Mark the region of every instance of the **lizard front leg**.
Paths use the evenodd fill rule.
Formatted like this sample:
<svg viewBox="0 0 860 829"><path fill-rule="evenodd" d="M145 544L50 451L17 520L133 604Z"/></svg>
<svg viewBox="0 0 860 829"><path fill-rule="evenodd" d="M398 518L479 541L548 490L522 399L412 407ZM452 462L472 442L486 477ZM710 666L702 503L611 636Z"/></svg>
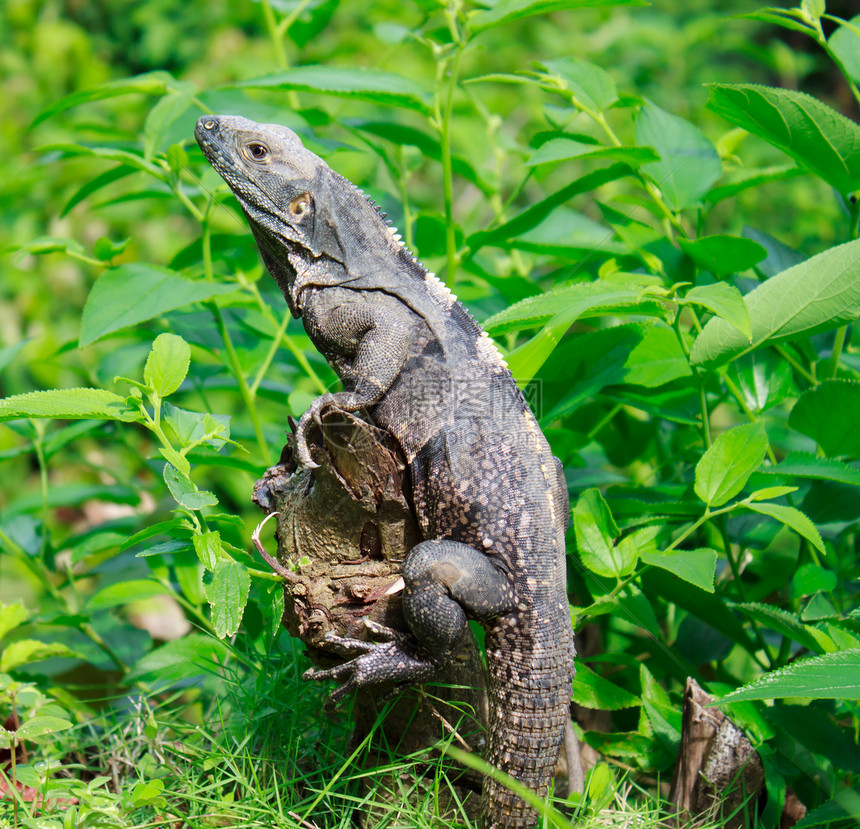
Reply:
<svg viewBox="0 0 860 829"><path fill-rule="evenodd" d="M345 391L325 394L315 399L301 418L296 429L296 453L299 463L307 469L320 466L312 460L307 442L308 431L312 423L319 424L323 409L333 406L350 413L374 405L380 401L399 374L408 354L414 324L412 315L398 302L388 303L382 307L354 299L326 308L327 293L322 291L320 307L310 306L305 316L305 326L317 346L332 364L347 387Z"/></svg>
<svg viewBox="0 0 860 829"><path fill-rule="evenodd" d="M368 625L372 632L380 634L390 641L377 644L332 636L331 641L345 648L362 651L361 655L344 664L325 671L308 670L304 678L319 680L332 678L344 681L331 695L339 701L354 688L387 682L412 683L432 679L453 657L466 631L468 618L485 621L509 612L517 607L516 596L508 577L496 567L487 555L465 544L449 540L432 540L420 543L411 550L404 563L402 574L405 583L403 610L412 635L402 635L376 625Z"/></svg>

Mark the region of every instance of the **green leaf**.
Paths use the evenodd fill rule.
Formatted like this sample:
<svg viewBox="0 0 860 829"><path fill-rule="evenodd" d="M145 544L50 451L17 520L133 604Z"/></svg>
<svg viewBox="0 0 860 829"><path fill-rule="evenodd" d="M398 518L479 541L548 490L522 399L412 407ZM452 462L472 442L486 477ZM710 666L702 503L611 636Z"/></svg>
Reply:
<svg viewBox="0 0 860 829"><path fill-rule="evenodd" d="M823 103L805 93L748 84L733 85L709 84L710 96L707 106L731 122L757 135L790 155L794 160L820 177L840 193L846 195L860 188L860 126Z"/></svg>
<svg viewBox="0 0 860 829"><path fill-rule="evenodd" d="M615 540L620 534L608 507L599 490L593 488L585 491L580 496L574 509L574 523L577 545L583 565L596 574L609 577L617 577L631 573L636 564L637 550L629 545L624 548L615 546Z"/></svg>
<svg viewBox="0 0 860 829"><path fill-rule="evenodd" d="M128 422L138 421L142 418L139 410L128 405L125 398L101 389L89 388L51 390L31 392L0 399L0 421L28 418L94 419L117 420Z"/></svg>
<svg viewBox="0 0 860 829"><path fill-rule="evenodd" d="M717 316L725 320L751 340L752 332L747 306L741 293L733 286L723 282L693 288L682 299L683 304L695 304L705 308Z"/></svg>
<svg viewBox="0 0 860 829"><path fill-rule="evenodd" d="M817 479L860 486L860 469L849 466L843 462L835 459L819 457L808 453L792 452L787 455L784 460L772 467L763 468L760 473L771 475Z"/></svg>
<svg viewBox="0 0 860 829"><path fill-rule="evenodd" d="M814 439L828 456L842 456L860 457L860 422L857 417L860 410L860 383L840 380L827 380L805 392L796 403L789 417L789 426Z"/></svg>
<svg viewBox="0 0 860 829"><path fill-rule="evenodd" d="M641 700L636 696L616 685L593 671L578 658L575 663L575 675L573 681L573 696L579 704L586 708L601 710L618 710L641 705Z"/></svg>
<svg viewBox="0 0 860 829"><path fill-rule="evenodd" d="M836 328L854 321L860 314L860 240L855 240L823 252L767 280L745 296L753 334L752 343L739 331L722 319L716 318L710 320L695 341L691 354L692 363L709 368L718 366L767 343L782 342Z"/></svg>
<svg viewBox="0 0 860 829"><path fill-rule="evenodd" d="M15 732L15 736L17 740L32 740L41 736L69 729L73 727L71 722L62 718L51 716L37 716L23 722Z"/></svg>
<svg viewBox="0 0 860 829"><path fill-rule="evenodd" d="M167 182L167 176L163 169L134 152L119 148L111 147L91 146L73 143L58 143L37 147L38 152L61 152L65 157L90 156L120 163L146 173L161 182Z"/></svg>
<svg viewBox="0 0 860 829"><path fill-rule="evenodd" d="M638 314L649 310L649 302L643 302L641 290L616 290L604 294L586 295L572 301L553 303L552 292L543 295L527 306L520 307L517 312L536 315L543 314L550 303L556 312L536 335L508 355L507 361L512 374L522 384L531 380L553 351L565 333L577 319L598 308L604 312L608 310L635 310ZM510 325L513 321L513 315L506 318Z"/></svg>
<svg viewBox="0 0 860 829"><path fill-rule="evenodd" d="M617 87L612 77L604 69L590 62L570 57L563 57L542 62L540 65L558 84L572 93L580 104L592 111L600 111L611 107L618 99Z"/></svg>
<svg viewBox="0 0 860 829"><path fill-rule="evenodd" d="M827 758L838 768L847 771L860 772L860 753L853 738L844 728L840 728L826 713L817 707L808 705L781 705L763 706L761 710L768 721L802 744L807 750Z"/></svg>
<svg viewBox="0 0 860 829"><path fill-rule="evenodd" d="M797 662L767 674L722 698L720 704L744 700L789 698L793 697L860 700L860 649L851 649L828 654Z"/></svg>
<svg viewBox="0 0 860 829"><path fill-rule="evenodd" d="M221 540L219 531L211 531L191 537L198 557L207 570L214 571L221 557Z"/></svg>
<svg viewBox="0 0 860 829"><path fill-rule="evenodd" d="M822 649L817 640L796 615L770 605L755 603L737 603L732 606L754 621L763 626L775 631L815 653L821 653Z"/></svg>
<svg viewBox="0 0 860 829"><path fill-rule="evenodd" d="M822 553L826 552L820 535L816 527L804 513L792 507L783 505L767 503L747 503L743 505L748 509L774 518L792 529L805 538Z"/></svg>
<svg viewBox="0 0 860 829"><path fill-rule="evenodd" d="M166 464L163 471L163 477L171 494L180 505L193 510L199 510L206 506L216 506L219 500L213 493L200 490L187 475L183 474L170 464Z"/></svg>
<svg viewBox="0 0 860 829"><path fill-rule="evenodd" d="M431 112L432 95L425 87L399 73L361 67L348 67L317 65L304 65L233 84L228 87L247 89L289 89L348 98L382 104L403 107L427 114Z"/></svg>
<svg viewBox="0 0 860 829"><path fill-rule="evenodd" d="M837 574L811 562L807 562L796 569L790 587L790 596L795 599L823 592L830 592L836 588L838 581Z"/></svg>
<svg viewBox="0 0 860 829"><path fill-rule="evenodd" d="M176 81L172 91L162 97L148 113L144 127L144 157L149 161L161 149L161 145L170 126L189 109L194 99L196 88L194 84L186 81Z"/></svg>
<svg viewBox="0 0 860 829"><path fill-rule="evenodd" d="M651 102L646 102L636 119L635 132L637 145L652 146L658 152L660 161L643 165L641 169L651 178L662 192L670 207L677 210L694 205L699 202L712 185L722 174L722 164L714 146L698 128L684 119L666 112Z"/></svg>
<svg viewBox="0 0 860 829"><path fill-rule="evenodd" d="M748 409L760 413L782 403L797 393L794 385L791 366L774 351L766 349L744 355L733 362L729 369L730 375L736 384Z"/></svg>
<svg viewBox="0 0 860 829"><path fill-rule="evenodd" d="M585 8L598 8L616 6L647 6L646 0L500 0L490 8L475 12L469 19L469 27L475 35L495 26L537 15L570 9Z"/></svg>
<svg viewBox="0 0 860 829"><path fill-rule="evenodd" d="M130 237L120 242L113 242L109 237L100 237L94 245L93 250L96 257L104 262L108 262L115 257L122 253L130 242Z"/></svg>
<svg viewBox="0 0 860 829"><path fill-rule="evenodd" d="M736 195L742 191L772 182L785 180L806 174L806 170L793 165L775 165L770 167L760 168L741 168L727 175L725 183L713 187L705 195L705 201L712 205L722 200Z"/></svg>
<svg viewBox="0 0 860 829"><path fill-rule="evenodd" d="M239 627L250 590L250 578L246 566L232 561L221 561L214 570L211 582L204 588L212 611L212 620L216 635L221 639L234 634Z"/></svg>
<svg viewBox="0 0 860 829"><path fill-rule="evenodd" d="M568 139L559 137L550 140L540 146L526 162L526 166L535 166L569 160L576 158L584 158L588 160L605 159L628 163L633 167L659 158L651 148L632 146L610 147L584 143L572 137Z"/></svg>
<svg viewBox="0 0 860 829"><path fill-rule="evenodd" d="M687 359L674 331L666 325L658 322L648 327L641 342L633 349L625 363L625 370L622 381L627 384L644 386L648 388L655 388L682 377L689 377L692 373Z"/></svg>
<svg viewBox="0 0 860 829"><path fill-rule="evenodd" d="M148 781L141 781L135 784L131 791L131 801L133 806L138 807L149 805L159 805L162 809L166 802L162 797L165 787L164 781L158 778Z"/></svg>
<svg viewBox="0 0 860 829"><path fill-rule="evenodd" d="M75 658L80 656L65 645L58 642L48 643L31 639L20 639L5 646L0 654L0 672L6 673L23 665L50 658L59 657Z"/></svg>
<svg viewBox="0 0 860 829"><path fill-rule="evenodd" d="M631 305L640 300L642 292L640 286L613 280L597 280L593 282L582 282L554 287L547 292L528 297L512 305L500 312L486 319L482 324L483 328L494 336L542 326L558 315L560 310L570 305L593 298L602 299L604 304L592 305L579 316L599 316L616 307L620 295L629 299Z"/></svg>
<svg viewBox="0 0 860 829"><path fill-rule="evenodd" d="M738 273L749 269L767 257L767 250L755 241L742 237L727 235L711 235L692 240L679 238L678 242L682 248L695 262L699 268L721 275Z"/></svg>
<svg viewBox="0 0 860 829"><path fill-rule="evenodd" d="M628 165L621 163L616 163L610 166L593 172L579 178L495 228L477 232L467 237L466 243L473 254L486 245L497 245L515 237L520 236L538 225L549 216L551 212L577 195L591 191L604 184L633 174L633 170Z"/></svg>
<svg viewBox="0 0 860 829"><path fill-rule="evenodd" d="M169 333L162 333L154 341L144 368L144 382L161 398L167 397L178 389L186 377L190 364L190 347L186 341L179 336Z"/></svg>
<svg viewBox="0 0 860 829"><path fill-rule="evenodd" d="M184 476L189 476L191 471L191 465L189 460L183 455L171 447L166 447L162 446L157 449L165 460Z"/></svg>
<svg viewBox="0 0 860 829"><path fill-rule="evenodd" d="M216 450L222 448L230 437L230 416L195 412L183 409L165 401L163 413L164 421L172 430L182 447L196 446L202 442Z"/></svg>
<svg viewBox="0 0 860 829"><path fill-rule="evenodd" d="M153 71L132 77L107 82L96 87L76 92L61 98L39 113L30 125L30 129L53 116L85 103L133 93L156 95L164 94L170 83L175 79L166 71Z"/></svg>
<svg viewBox="0 0 860 829"><path fill-rule="evenodd" d="M760 422L738 426L721 434L698 462L695 472L695 492L709 507L718 507L725 503L741 491L752 473L761 465L767 449L768 443L764 429Z"/></svg>
<svg viewBox="0 0 860 829"><path fill-rule="evenodd" d="M191 676L202 674L215 674L218 667L231 654L226 646L213 636L191 633L170 642L148 653L138 661L126 677L127 681L138 681L162 683L187 682Z"/></svg>
<svg viewBox="0 0 860 829"><path fill-rule="evenodd" d="M168 593L168 589L158 582L151 579L131 579L126 581L121 581L103 588L94 594L87 602L87 609L92 610L99 610L124 605L143 599L150 598Z"/></svg>
<svg viewBox="0 0 860 829"><path fill-rule="evenodd" d="M828 41L829 46L839 59L850 77L856 83L860 83L860 14L848 21L848 25L842 24L832 33Z"/></svg>
<svg viewBox="0 0 860 829"><path fill-rule="evenodd" d="M206 282L192 282L165 268L139 263L131 263L108 270L101 275L91 290L83 309L79 346L84 347L116 331L127 328L189 304L209 300L214 296L234 291L236 286Z"/></svg>
<svg viewBox="0 0 860 829"><path fill-rule="evenodd" d="M19 626L29 618L29 612L22 604L6 604L0 603L0 640L4 636L11 630Z"/></svg>
<svg viewBox="0 0 860 829"><path fill-rule="evenodd" d="M833 829L838 826L847 829L850 825L849 821L853 822L855 826L860 822L860 786L854 787L841 790L821 806L809 812L795 825L795 829L813 829L818 826L824 829Z"/></svg>
<svg viewBox="0 0 860 829"><path fill-rule="evenodd" d="M763 501L779 498L797 491L798 487L784 486L774 486L757 490L749 496L749 500L754 502Z"/></svg>
<svg viewBox="0 0 860 829"><path fill-rule="evenodd" d="M127 165L119 165L100 174L82 186L67 200L60 214L60 218L65 216L78 204L94 193L116 181L135 172L135 168Z"/></svg>
<svg viewBox="0 0 860 829"><path fill-rule="evenodd" d="M669 572L709 593L714 593L714 578L718 554L715 550L707 548L700 548L693 550L677 550L661 552L656 551L644 553L641 558L644 563L658 567Z"/></svg>

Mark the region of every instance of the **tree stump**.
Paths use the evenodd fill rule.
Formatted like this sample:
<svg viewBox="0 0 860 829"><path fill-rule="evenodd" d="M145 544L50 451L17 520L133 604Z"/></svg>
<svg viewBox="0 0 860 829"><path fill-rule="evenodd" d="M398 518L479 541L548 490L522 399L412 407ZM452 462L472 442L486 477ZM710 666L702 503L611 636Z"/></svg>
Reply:
<svg viewBox="0 0 860 829"><path fill-rule="evenodd" d="M681 742L669 798L683 814L722 820L726 829L739 829L754 823L755 803L764 785L764 771L759 757L742 731L718 708L707 706L715 700L692 679L688 678L684 701Z"/></svg>
<svg viewBox="0 0 860 829"><path fill-rule="evenodd" d="M327 634L368 640L365 618L406 633L410 632L402 613L400 595L402 561L421 536L407 497L406 463L392 436L356 415L338 410L327 410L320 426L311 431L309 446L319 469L299 469L293 457L294 439L291 435L278 464L270 468L256 484L254 499L266 512L277 512L277 553L274 561L261 549L274 568L286 578L284 627L306 644L310 660L319 667L330 667L351 656L325 640ZM357 745L376 727L366 763L388 763L392 749L403 756L453 738L462 746L480 752L485 744L486 702L483 665L473 637L468 635L450 669L434 683L406 689L394 698L381 724L376 725L391 688L360 689L355 693L353 745ZM466 789L458 793L475 814L479 804L480 781L473 773L464 771L459 781ZM382 786L396 793L401 785Z"/></svg>

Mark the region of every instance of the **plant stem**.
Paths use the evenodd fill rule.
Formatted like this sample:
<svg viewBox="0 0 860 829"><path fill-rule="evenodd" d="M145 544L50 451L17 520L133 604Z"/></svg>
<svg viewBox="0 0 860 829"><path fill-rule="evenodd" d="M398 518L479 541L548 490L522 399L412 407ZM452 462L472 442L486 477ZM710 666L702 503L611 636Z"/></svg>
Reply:
<svg viewBox="0 0 860 829"><path fill-rule="evenodd" d="M839 328L836 333L834 343L830 364L830 369L829 374L831 378L836 378L838 373L839 362L846 338L848 327L847 325Z"/></svg>
<svg viewBox="0 0 860 829"><path fill-rule="evenodd" d="M780 355L802 376L813 386L818 384L816 377L808 370L804 367L794 358L791 355L785 347L781 345L776 345L775 348Z"/></svg>
<svg viewBox="0 0 860 829"><path fill-rule="evenodd" d="M285 313L281 324L276 334L273 338L269 350L266 355L258 370L255 378L250 387L251 394L255 396L260 384L265 376L277 351L281 341L285 334L286 328L289 323L290 315Z"/></svg>
<svg viewBox="0 0 860 829"><path fill-rule="evenodd" d="M226 350L231 371L236 379L246 410L250 416L261 456L264 461L268 458L268 449L255 404L254 395L249 387L237 353L233 344L222 313L216 302L212 300L206 304L215 319L218 330ZM211 228L207 218L203 223L202 245L205 277L207 281L214 281L211 251Z"/></svg>
<svg viewBox="0 0 860 829"><path fill-rule="evenodd" d="M458 44L454 56L453 63L450 73L444 110L442 115L440 140L442 155L443 179L443 192L446 228L446 256L447 260L445 284L452 289L455 283L458 261L456 241L456 230L453 214L453 179L450 126L453 104L454 93L456 88L461 56L464 48L462 44Z"/></svg>

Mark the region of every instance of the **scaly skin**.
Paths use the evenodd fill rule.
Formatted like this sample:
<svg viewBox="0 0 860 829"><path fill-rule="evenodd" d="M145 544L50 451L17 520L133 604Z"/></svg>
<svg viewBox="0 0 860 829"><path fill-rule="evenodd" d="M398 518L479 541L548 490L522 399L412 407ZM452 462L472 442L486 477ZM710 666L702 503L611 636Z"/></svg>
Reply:
<svg viewBox="0 0 860 829"><path fill-rule="evenodd" d="M332 697L340 698L359 685L387 682L409 683L430 680L451 657L472 618L485 625L489 681L489 762L544 795L552 775L569 715L574 650L566 588L564 535L569 517L568 494L557 462L496 347L442 283L418 264L370 201L356 188L306 149L291 130L231 116L204 116L194 131L204 154L238 197L268 268L282 290L293 315L302 318L309 337L341 377L346 391L320 396L304 414L297 429L298 461L315 467L306 442L307 431L327 405L351 411L366 409L375 423L396 437L408 462L412 502L425 539L410 552L404 564L404 611L413 636L377 629L381 644L340 640L361 655L330 671L309 672L310 678L344 680ZM510 829L535 825L536 812L503 786L485 778L482 801L484 826Z"/></svg>

